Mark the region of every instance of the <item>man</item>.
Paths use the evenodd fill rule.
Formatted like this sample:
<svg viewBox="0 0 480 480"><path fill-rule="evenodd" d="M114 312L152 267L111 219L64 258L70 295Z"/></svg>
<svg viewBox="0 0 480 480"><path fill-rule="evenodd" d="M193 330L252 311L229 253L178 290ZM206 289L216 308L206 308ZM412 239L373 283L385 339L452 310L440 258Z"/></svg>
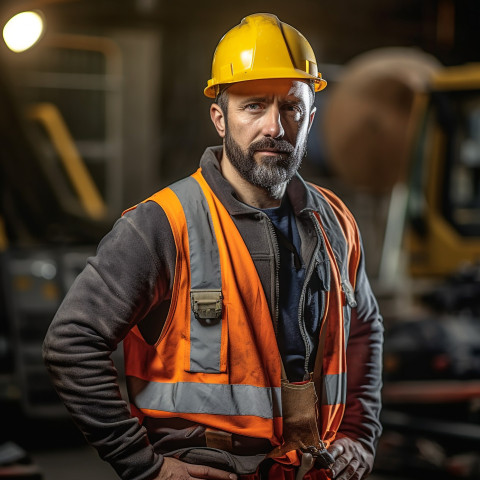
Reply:
<svg viewBox="0 0 480 480"><path fill-rule="evenodd" d="M306 183L297 175L315 113L314 95L327 85L318 73L311 45L298 31L269 14L250 15L225 35L218 45L205 95L216 100L211 106L211 119L224 145L206 149L196 173L159 192L125 213L104 240L68 293L52 323L44 343L44 356L57 390L84 435L122 479L223 479L364 478L370 472L381 427L379 421L381 376L382 323L366 276L361 243L354 219L335 194ZM120 396L116 372L109 355L123 341L130 410Z"/></svg>

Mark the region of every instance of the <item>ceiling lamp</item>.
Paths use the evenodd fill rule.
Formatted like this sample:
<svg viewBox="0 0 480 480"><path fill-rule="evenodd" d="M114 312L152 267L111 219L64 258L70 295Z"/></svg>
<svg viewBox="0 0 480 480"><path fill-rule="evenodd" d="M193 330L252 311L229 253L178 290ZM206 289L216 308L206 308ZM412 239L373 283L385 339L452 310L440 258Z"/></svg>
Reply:
<svg viewBox="0 0 480 480"><path fill-rule="evenodd" d="M3 37L6 44L10 50L17 53L22 52L32 47L40 38L44 30L44 21L43 16L38 12L30 11L26 11L17 14L10 19L5 25L3 29Z"/></svg>

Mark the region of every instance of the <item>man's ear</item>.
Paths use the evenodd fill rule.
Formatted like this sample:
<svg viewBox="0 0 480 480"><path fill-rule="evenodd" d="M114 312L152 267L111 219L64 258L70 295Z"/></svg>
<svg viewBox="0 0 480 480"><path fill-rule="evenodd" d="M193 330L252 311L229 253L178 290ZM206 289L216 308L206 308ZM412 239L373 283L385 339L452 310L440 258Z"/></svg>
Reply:
<svg viewBox="0 0 480 480"><path fill-rule="evenodd" d="M316 107L313 107L311 110L310 115L308 129L309 132L312 126L316 111Z"/></svg>
<svg viewBox="0 0 480 480"><path fill-rule="evenodd" d="M225 119L223 111L217 103L212 103L210 109L210 113L211 119L220 137L223 138L225 137Z"/></svg>

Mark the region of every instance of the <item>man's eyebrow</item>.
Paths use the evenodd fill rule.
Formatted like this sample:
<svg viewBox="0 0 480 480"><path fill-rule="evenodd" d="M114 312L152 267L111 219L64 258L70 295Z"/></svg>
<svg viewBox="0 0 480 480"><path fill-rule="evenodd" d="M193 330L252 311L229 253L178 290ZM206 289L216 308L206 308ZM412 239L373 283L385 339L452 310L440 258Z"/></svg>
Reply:
<svg viewBox="0 0 480 480"><path fill-rule="evenodd" d="M253 96L245 99L240 103L244 104L260 102L265 102L268 100L268 96Z"/></svg>
<svg viewBox="0 0 480 480"><path fill-rule="evenodd" d="M261 103L269 101L270 97L267 95L263 95L265 96L255 96L249 97L243 100L242 100L241 104L246 105L244 104L255 103ZM303 102L303 100L295 96L290 96L292 97L287 96L281 100L281 103L294 104L299 104Z"/></svg>
<svg viewBox="0 0 480 480"><path fill-rule="evenodd" d="M299 104L304 103L304 100L297 97L288 97L283 100L283 103L290 104Z"/></svg>

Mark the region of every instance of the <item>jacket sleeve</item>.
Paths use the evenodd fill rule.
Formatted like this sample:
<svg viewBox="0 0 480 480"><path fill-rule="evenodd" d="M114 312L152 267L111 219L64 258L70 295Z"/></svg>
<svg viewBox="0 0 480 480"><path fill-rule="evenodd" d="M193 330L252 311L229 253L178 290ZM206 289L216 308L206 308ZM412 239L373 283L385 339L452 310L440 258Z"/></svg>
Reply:
<svg viewBox="0 0 480 480"><path fill-rule="evenodd" d="M118 372L112 360L111 356L131 328L145 317L150 310L169 297L175 254L175 246L166 216L158 205L151 201L140 205L117 221L111 231L103 238L98 247L96 256L89 258L86 266L77 278L62 302L47 332L43 346L44 359L58 394L86 439L96 449L101 458L110 463L120 477L125 480L147 480L156 477L164 459L155 454L150 444L145 430L131 414L126 400L122 398Z"/></svg>
<svg viewBox="0 0 480 480"><path fill-rule="evenodd" d="M377 302L366 274L363 249L360 239L361 256L357 272L357 279L355 289L357 307L352 310L350 332L347 347L347 393L346 408L343 420L339 430L340 435L345 435L360 441L368 450L374 454L382 431L382 427L379 419L381 408L382 367L383 345L383 323Z"/></svg>

